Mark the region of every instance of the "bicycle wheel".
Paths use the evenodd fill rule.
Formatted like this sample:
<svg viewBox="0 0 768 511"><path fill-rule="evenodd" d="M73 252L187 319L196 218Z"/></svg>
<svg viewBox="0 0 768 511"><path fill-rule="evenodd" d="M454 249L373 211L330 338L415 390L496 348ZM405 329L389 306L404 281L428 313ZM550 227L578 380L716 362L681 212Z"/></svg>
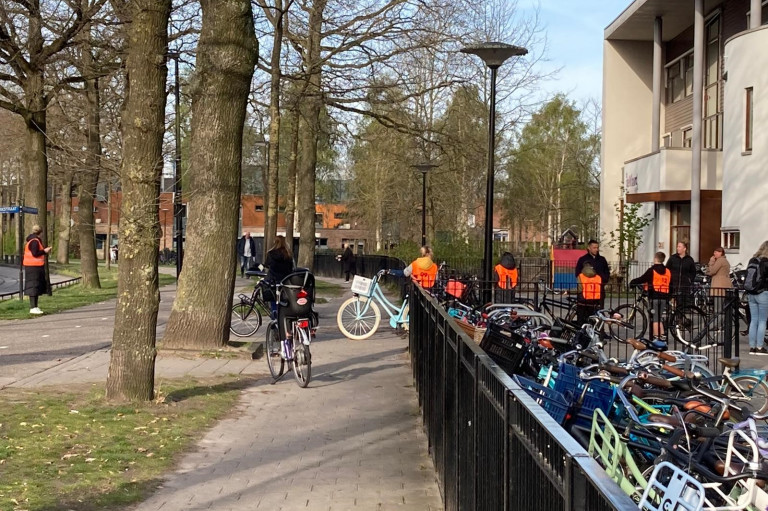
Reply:
<svg viewBox="0 0 768 511"><path fill-rule="evenodd" d="M735 401L737 405L747 405L750 411L755 414L764 414L768 409L768 384L764 381L756 377L749 375L738 375L731 378L738 388L738 391L730 382L725 386L724 393Z"/></svg>
<svg viewBox="0 0 768 511"><path fill-rule="evenodd" d="M242 301L233 305L231 312L230 331L235 335L239 337L246 337L254 335L262 324L262 319L260 311L255 307Z"/></svg>
<svg viewBox="0 0 768 511"><path fill-rule="evenodd" d="M690 349L685 351L695 350L696 346L716 344L715 333L709 329L707 314L699 308L694 306L685 306L678 308L671 312L667 327L668 331L667 333Z"/></svg>
<svg viewBox="0 0 768 511"><path fill-rule="evenodd" d="M293 340L293 361L291 362L294 376L298 385L302 388L306 388L311 378L311 363L310 340L310 333L308 328L296 328Z"/></svg>
<svg viewBox="0 0 768 511"><path fill-rule="evenodd" d="M265 353L270 373L275 380L283 375L285 368L285 362L281 354L281 341L279 338L279 332L277 323L273 321L269 323L267 328L265 348Z"/></svg>
<svg viewBox="0 0 768 511"><path fill-rule="evenodd" d="M367 297L355 296L342 303L337 314L337 324L343 335L352 340L362 340L366 339L375 333L379 326L381 319L381 314L378 305ZM369 307L365 310L367 304Z"/></svg>
<svg viewBox="0 0 768 511"><path fill-rule="evenodd" d="M635 305L631 304L624 304L613 310L614 314L621 314L622 320L627 326L614 323L609 323L609 332L612 337L619 340L626 340L630 338L638 339L643 337L647 330L648 324L648 319L643 310Z"/></svg>

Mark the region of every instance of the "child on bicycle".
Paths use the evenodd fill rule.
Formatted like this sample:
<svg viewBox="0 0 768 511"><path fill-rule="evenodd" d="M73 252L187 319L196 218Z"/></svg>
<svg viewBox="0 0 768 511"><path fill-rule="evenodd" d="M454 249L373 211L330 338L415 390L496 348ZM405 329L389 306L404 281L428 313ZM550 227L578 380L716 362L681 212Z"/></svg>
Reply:
<svg viewBox="0 0 768 511"><path fill-rule="evenodd" d="M661 346L663 343L662 339L665 334L662 321L662 317L666 309L670 295L671 271L663 264L667 256L662 252L657 252L654 257L654 265L650 268L641 276L629 282L630 287L642 285L645 290L647 290L651 308L652 331L654 338L654 344Z"/></svg>

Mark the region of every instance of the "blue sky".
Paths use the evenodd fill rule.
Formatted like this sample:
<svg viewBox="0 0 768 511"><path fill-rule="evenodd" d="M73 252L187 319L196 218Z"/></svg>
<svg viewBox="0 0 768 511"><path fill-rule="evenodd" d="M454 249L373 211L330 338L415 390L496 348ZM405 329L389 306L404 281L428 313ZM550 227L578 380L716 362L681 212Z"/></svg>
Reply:
<svg viewBox="0 0 768 511"><path fill-rule="evenodd" d="M570 98L580 102L592 97L601 102L602 62L602 45L604 29L630 4L631 0L519 0L518 9L533 10L537 4L540 10L540 21L546 34L547 42L547 62L542 64L545 71L561 68L557 76L543 85L545 90L551 94L559 92L567 93Z"/></svg>

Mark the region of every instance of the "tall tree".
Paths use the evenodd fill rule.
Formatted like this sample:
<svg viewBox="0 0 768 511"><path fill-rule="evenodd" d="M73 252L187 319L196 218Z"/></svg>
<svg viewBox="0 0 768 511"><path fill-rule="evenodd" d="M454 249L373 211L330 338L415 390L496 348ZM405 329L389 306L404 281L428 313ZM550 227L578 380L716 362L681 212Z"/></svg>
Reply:
<svg viewBox="0 0 768 511"><path fill-rule="evenodd" d="M163 161L162 152L166 95L168 28L172 0L130 0L126 5L128 13L126 69L127 79L127 93L122 114L123 123L122 197L120 229L120 256L118 294L109 371L106 386L106 397L113 401L152 400L154 391L155 346L159 297L157 267L158 259L159 219L157 203Z"/></svg>
<svg viewBox="0 0 768 511"><path fill-rule="evenodd" d="M188 172L189 210L185 266L179 280L177 294L163 341L165 347L206 348L220 348L229 337L229 313L235 276L236 258L234 241L237 237L238 209L240 194L243 131L247 100L258 51L254 30L250 0L202 0L203 21L197 56L196 84L192 94L192 121L191 164ZM211 281L221 284L212 287Z"/></svg>

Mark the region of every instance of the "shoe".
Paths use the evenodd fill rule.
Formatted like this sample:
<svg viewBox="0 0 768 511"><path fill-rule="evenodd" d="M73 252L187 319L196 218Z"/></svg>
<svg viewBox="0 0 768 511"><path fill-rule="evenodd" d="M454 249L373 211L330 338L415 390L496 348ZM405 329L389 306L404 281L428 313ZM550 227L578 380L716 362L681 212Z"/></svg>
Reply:
<svg viewBox="0 0 768 511"><path fill-rule="evenodd" d="M742 330L739 332L741 336L746 336L748 335L748 331L746 330Z"/></svg>
<svg viewBox="0 0 768 511"><path fill-rule="evenodd" d="M757 349L758 348L752 347L750 347L749 352L751 354L755 354Z"/></svg>
<svg viewBox="0 0 768 511"><path fill-rule="evenodd" d="M38 315L43 314L43 312L39 307L35 307L30 309L30 314Z"/></svg>
<svg viewBox="0 0 768 511"><path fill-rule="evenodd" d="M767 349L764 347L758 347L760 348L756 348L755 353L757 355L768 355L768 349Z"/></svg>

